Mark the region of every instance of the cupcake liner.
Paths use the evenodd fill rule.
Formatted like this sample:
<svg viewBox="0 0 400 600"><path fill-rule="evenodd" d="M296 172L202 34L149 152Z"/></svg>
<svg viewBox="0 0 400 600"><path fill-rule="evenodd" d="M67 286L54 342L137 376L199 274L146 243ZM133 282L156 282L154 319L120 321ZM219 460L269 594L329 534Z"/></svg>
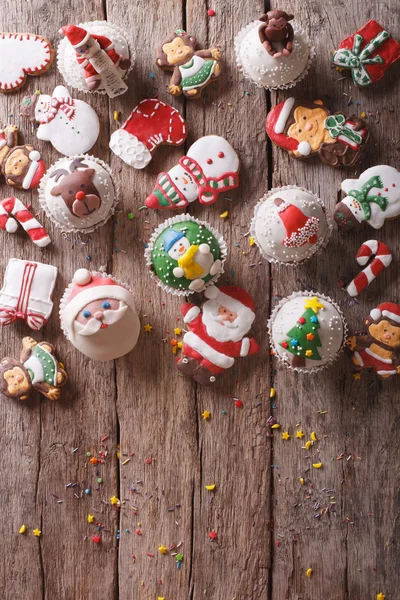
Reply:
<svg viewBox="0 0 400 600"><path fill-rule="evenodd" d="M334 221L321 199L315 194L306 188L294 185L289 185L270 189L256 204L254 211L254 215L250 225L250 235L254 240L261 254L269 263L282 265L288 267L295 267L303 264L314 257L322 253L328 244L330 240L334 225ZM325 237L317 242L314 246L314 249L310 256L298 261L284 261L268 256L258 242L256 235L255 228L256 219L261 206L269 197L282 190L289 190L294 189L304 191L311 195L316 202L318 202L324 211L327 221L328 230Z"/></svg>
<svg viewBox="0 0 400 600"><path fill-rule="evenodd" d="M348 335L348 328L347 323L341 310L337 303L327 296L313 291L307 291L305 292L294 292L289 296L282 299L273 310L268 321L268 332L271 349L274 351L274 356L288 368L297 372L306 374L313 373L324 370L337 360L337 359L343 351ZM328 302L337 310L338 314L341 319L343 328L343 338L341 346L336 353L323 364L311 368L299 367L292 367L284 357L279 355L274 343L272 330L274 321L279 311L282 307L287 302L297 297L317 297Z"/></svg>
<svg viewBox="0 0 400 600"><path fill-rule="evenodd" d="M79 233L86 234L91 233L106 223L114 213L119 202L119 195L120 193L118 185L115 180L110 166L100 159L91 155L85 154L77 154L77 155L60 158L57 162L50 166L41 180L38 191L39 195L39 200L41 207L44 211L49 219L60 229L62 233ZM114 187L114 200L108 212L101 221L92 226L82 228L72 227L74 226L68 227L56 220L47 206L45 195L46 184L55 168L66 162L80 157L95 162L107 172L111 180Z"/></svg>
<svg viewBox="0 0 400 600"><path fill-rule="evenodd" d="M106 89L94 90L92 91L87 88L82 68L77 62L75 53L67 38L65 36L59 43L57 50L57 66L67 85L86 93L93 94L91 93L107 94ZM118 36L122 36L126 40L129 51L129 57L131 61L131 65L124 75L122 80L126 83L127 78L134 65L136 57L133 47L132 39L130 34L117 25L104 21L97 20L78 24L78 26L87 30L91 33L95 33L99 35L105 35L110 38Z"/></svg>
<svg viewBox="0 0 400 600"><path fill-rule="evenodd" d="M151 276L163 290L176 296L186 296L197 292L201 292L209 286L215 284L224 271L224 264L227 254L227 250L226 243L222 235L214 228L206 222L197 219L188 214L182 214L168 219L160 225L153 233L150 239L144 255L146 260L146 264L149 268ZM181 290L170 286L161 281L157 274L153 270L152 265L153 265L151 256L155 242L161 233L167 228L177 223L181 223L186 221L191 221L203 226L208 229L217 240L220 250L220 259L222 264L221 271L210 279L200 290L193 290L187 289Z"/></svg>
<svg viewBox="0 0 400 600"><path fill-rule="evenodd" d="M234 44L236 59L236 63L243 76L259 88L271 90L286 90L292 88L303 79L305 78L308 73L315 56L315 47L311 45L310 41L304 29L295 23L293 25L294 34L298 34L303 35L307 41L309 51L309 55L306 67L298 77L289 83L273 87L265 86L255 81L249 76L241 62L239 54L240 46L244 38L250 30L259 25L259 20L255 20L244 27L236 36L234 40Z"/></svg>

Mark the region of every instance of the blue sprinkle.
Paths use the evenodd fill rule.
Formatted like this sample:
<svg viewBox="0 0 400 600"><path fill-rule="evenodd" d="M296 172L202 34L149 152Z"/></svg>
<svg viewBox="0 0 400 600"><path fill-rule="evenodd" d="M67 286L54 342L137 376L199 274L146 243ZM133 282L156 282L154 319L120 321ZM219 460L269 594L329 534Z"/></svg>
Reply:
<svg viewBox="0 0 400 600"><path fill-rule="evenodd" d="M87 261L91 261L92 259L91 255L87 255L86 258Z"/></svg>
<svg viewBox="0 0 400 600"><path fill-rule="evenodd" d="M154 80L155 78L155 76L153 72L150 72L149 74L150 78Z"/></svg>
<svg viewBox="0 0 400 600"><path fill-rule="evenodd" d="M86 495L90 494L90 490L91 492L90 488L88 488L85 490L85 494L88 494Z"/></svg>
<svg viewBox="0 0 400 600"><path fill-rule="evenodd" d="M228 412L224 409L221 411L223 415L226 415L227 413Z"/></svg>

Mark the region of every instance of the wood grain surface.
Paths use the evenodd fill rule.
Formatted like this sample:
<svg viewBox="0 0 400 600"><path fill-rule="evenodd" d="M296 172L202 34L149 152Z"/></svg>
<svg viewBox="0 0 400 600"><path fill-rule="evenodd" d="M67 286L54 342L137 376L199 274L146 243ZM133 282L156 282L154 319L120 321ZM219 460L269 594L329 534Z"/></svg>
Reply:
<svg viewBox="0 0 400 600"><path fill-rule="evenodd" d="M400 238L398 222L388 222L379 233L365 226L354 232L336 232L324 253L298 268L269 267L246 237L255 204L268 188L295 183L314 191L333 211L345 173L312 161L296 162L266 140L265 121L268 108L289 96L289 92L267 93L243 79L235 64L233 40L239 30L272 6L259 1L141 0L130 3L106 0L51 2L47 0L0 0L1 30L40 33L58 45L60 25L105 18L129 31L136 51L135 67L129 77L129 92L113 100L96 94L87 96L72 89L74 96L89 101L101 117L101 135L91 153L110 163L122 191L120 209L113 220L89 237L63 236L41 215L55 243L42 251L31 244L24 233L1 235L1 277L11 256L47 262L59 268L53 315L38 338L53 342L71 378L57 404L34 396L25 404L2 398L0 409L1 444L0 485L1 598L8 600L245 600L374 600L380 591L390 600L399 599L399 381L381 382L370 373L355 381L348 356L344 354L331 368L312 377L296 374L275 363L268 348L267 319L279 299L304 288L326 294L340 303L351 331L360 329L363 317L381 301L399 302L398 265ZM230 252L221 282L242 285L255 299L257 318L253 333L262 348L259 354L239 361L211 388L202 388L177 374L170 343L174 327L181 326L179 300L158 289L146 271L143 251L153 229L170 215L140 209L159 172L170 169L197 138L209 134L223 135L231 142L241 157L241 186L207 208L197 203L188 212L216 227L225 237ZM331 109L367 116L372 139L354 175L375 164L400 165L400 147L397 114L400 66L396 64L379 84L360 91L330 65L330 54L342 39L374 17L400 39L400 7L395 0L379 0L369 5L357 0L331 2L282 0L278 7L293 13L315 43L316 59L308 76L294 89L297 98L324 99ZM95 363L76 351L60 331L57 306L77 267L104 268L132 286L142 325L138 346L128 355L114 362ZM184 148L160 147L144 172L129 168L108 150L108 139L142 98L157 96L178 108L187 120L190 133ZM171 97L167 91L169 76L155 67L155 46L168 32L181 27L194 34L205 48L221 45L224 70L220 83L209 87L199 102ZM379 237L394 252L394 264L350 307L338 282L356 275L355 255L363 240ZM38 89L47 94L63 82L55 63L45 76L29 80L19 93L0 96L0 122L19 124L24 142L36 143L48 165L60 157L49 143L37 142L33 127L18 115L21 97ZM0 331L3 356L18 356L22 337L30 332L21 321ZM266 419L273 413L283 428L272 435ZM39 210L37 194L21 192L20 198ZM302 446L313 430L319 438L307 452ZM94 465L88 460L103 451L105 463ZM13 193L1 182L1 199ZM110 505L112 495L121 499L121 508ZM283 429L290 431L290 441L280 439ZM29 530L25 536L17 533L23 522ZM306 435L302 442L294 436L300 428ZM324 463L319 471L311 467L318 459ZM91 541L96 532L102 537L100 545ZM39 539L31 533L37 527L43 531ZM201 417L205 409L212 413L208 421ZM234 398L243 400L243 408L236 408ZM86 521L91 513L100 527ZM184 555L179 569L175 553ZM166 556L157 551L161 545L168 549ZM217 539L210 541L209 532L217 531ZM269 400L271 383L277 396ZM205 488L216 483L214 493ZM228 219L219 218L228 209Z"/></svg>

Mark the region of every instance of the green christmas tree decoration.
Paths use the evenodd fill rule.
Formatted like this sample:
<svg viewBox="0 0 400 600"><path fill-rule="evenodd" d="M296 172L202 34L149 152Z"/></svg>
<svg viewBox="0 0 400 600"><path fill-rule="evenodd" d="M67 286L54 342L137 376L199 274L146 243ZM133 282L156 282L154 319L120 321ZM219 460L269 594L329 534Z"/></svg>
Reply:
<svg viewBox="0 0 400 600"><path fill-rule="evenodd" d="M306 301L306 310L298 320L295 326L287 332L288 340L280 343L282 347L294 355L292 366L297 367L304 367L306 364L306 359L317 360L322 360L317 348L322 346L318 333L320 326L316 313L319 308L316 304L310 306L310 301Z"/></svg>

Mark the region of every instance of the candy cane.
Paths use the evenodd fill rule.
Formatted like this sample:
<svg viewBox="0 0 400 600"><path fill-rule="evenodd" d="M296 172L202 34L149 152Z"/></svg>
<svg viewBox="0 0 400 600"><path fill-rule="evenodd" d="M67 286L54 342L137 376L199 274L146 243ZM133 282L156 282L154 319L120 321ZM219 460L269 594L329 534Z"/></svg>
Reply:
<svg viewBox="0 0 400 600"><path fill-rule="evenodd" d="M378 274L382 272L385 268L389 266L392 260L392 254L385 244L377 240L368 240L361 246L356 257L358 264L362 266L367 264L374 255L373 259L364 270L355 277L347 287L346 290L349 295L353 297L357 296L362 291L375 279Z"/></svg>
<svg viewBox="0 0 400 600"><path fill-rule="evenodd" d="M45 247L52 241L43 227L32 214L18 198L6 198L0 202L0 228L10 233L13 233L18 229L18 222L28 234L34 244L40 247Z"/></svg>

